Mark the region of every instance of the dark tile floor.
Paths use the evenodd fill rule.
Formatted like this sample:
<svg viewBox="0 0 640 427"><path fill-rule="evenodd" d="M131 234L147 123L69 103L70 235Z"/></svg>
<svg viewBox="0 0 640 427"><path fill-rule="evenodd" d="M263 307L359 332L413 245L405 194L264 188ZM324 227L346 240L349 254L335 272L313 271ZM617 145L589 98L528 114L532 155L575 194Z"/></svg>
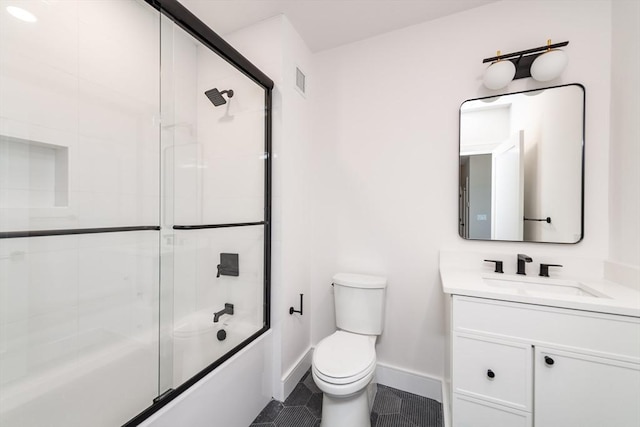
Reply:
<svg viewBox="0 0 640 427"><path fill-rule="evenodd" d="M371 427L443 427L442 407L440 403L430 399L382 385L378 385L378 390L371 413ZM283 402L273 400L267 405L249 427L319 427L322 409L322 392L318 389L313 380L309 370L303 377L289 397Z"/></svg>

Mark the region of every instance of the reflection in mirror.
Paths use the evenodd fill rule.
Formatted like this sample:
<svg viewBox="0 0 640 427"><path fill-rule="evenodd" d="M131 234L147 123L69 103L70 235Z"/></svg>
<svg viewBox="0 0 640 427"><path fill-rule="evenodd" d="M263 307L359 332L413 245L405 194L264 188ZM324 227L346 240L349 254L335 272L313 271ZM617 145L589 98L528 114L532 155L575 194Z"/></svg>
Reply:
<svg viewBox="0 0 640 427"><path fill-rule="evenodd" d="M578 84L561 86L464 101L460 109L459 232L464 239L564 243L576 243L583 238L584 146L584 87Z"/></svg>

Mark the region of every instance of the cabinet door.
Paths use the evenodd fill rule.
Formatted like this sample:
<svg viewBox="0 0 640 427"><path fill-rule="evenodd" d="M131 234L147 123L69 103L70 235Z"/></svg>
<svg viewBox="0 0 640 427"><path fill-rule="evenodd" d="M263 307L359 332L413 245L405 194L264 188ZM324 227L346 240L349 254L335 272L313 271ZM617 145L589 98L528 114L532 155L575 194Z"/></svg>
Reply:
<svg viewBox="0 0 640 427"><path fill-rule="evenodd" d="M532 349L531 345L466 334L456 333L453 339L453 391L458 393L525 411L531 411Z"/></svg>
<svg viewBox="0 0 640 427"><path fill-rule="evenodd" d="M640 365L636 364L547 348L535 347L535 378L534 417L536 426L547 427L565 427L569 426L592 427L612 426L619 427L640 427Z"/></svg>
<svg viewBox="0 0 640 427"><path fill-rule="evenodd" d="M485 401L454 393L453 396L453 427L531 427L532 423L532 418L530 413L510 408L503 405L498 405Z"/></svg>

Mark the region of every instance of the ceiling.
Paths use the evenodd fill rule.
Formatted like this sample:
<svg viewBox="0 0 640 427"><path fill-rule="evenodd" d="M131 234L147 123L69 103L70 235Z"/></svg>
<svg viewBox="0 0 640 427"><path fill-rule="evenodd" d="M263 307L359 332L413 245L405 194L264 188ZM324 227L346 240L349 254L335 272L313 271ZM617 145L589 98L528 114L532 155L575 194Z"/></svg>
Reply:
<svg viewBox="0 0 640 427"><path fill-rule="evenodd" d="M280 14L285 14L312 52L318 52L408 26L435 19L493 2L496 0L181 0L182 4L208 24L217 34L224 35Z"/></svg>

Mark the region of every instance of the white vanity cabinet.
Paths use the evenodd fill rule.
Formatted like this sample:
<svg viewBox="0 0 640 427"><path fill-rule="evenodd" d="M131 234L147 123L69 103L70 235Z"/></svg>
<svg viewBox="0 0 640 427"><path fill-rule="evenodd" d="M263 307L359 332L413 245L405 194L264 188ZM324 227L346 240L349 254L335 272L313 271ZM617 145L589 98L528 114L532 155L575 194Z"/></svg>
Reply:
<svg viewBox="0 0 640 427"><path fill-rule="evenodd" d="M535 347L535 414L536 425L545 426L640 426L640 368L637 363L633 363L541 347Z"/></svg>
<svg viewBox="0 0 640 427"><path fill-rule="evenodd" d="M640 318L479 298L454 295L452 315L452 419L454 427L598 427L605 426L640 427Z"/></svg>

